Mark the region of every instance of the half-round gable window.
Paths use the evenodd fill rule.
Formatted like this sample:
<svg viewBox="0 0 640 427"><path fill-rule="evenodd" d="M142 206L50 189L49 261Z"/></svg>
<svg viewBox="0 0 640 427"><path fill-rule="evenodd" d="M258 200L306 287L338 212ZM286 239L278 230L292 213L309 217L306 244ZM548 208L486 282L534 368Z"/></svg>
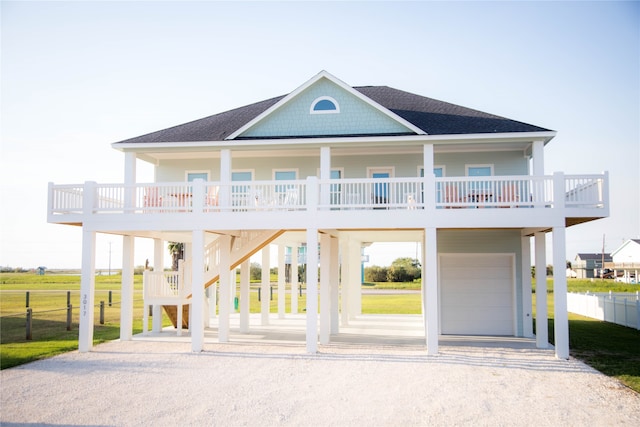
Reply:
<svg viewBox="0 0 640 427"><path fill-rule="evenodd" d="M317 98L312 102L310 109L310 114L335 114L340 112L339 104L334 98L326 96L321 97Z"/></svg>

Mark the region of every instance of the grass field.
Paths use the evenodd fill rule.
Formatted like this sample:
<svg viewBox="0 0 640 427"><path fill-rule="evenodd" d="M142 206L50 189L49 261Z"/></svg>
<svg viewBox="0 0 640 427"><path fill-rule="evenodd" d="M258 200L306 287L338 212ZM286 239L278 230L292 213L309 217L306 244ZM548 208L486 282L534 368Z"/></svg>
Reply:
<svg viewBox="0 0 640 427"><path fill-rule="evenodd" d="M79 307L80 276L49 275L41 276L23 273L1 273L0 279L0 368L3 369L77 349L78 319L78 310L74 308L72 330L66 332L66 311L67 291L71 291L71 305ZM576 315L569 313L571 355L582 360L604 373L617 378L636 391L640 392L640 331ZM96 276L96 302L105 301L105 325L99 324L99 307L95 306L94 344L119 338L119 312L121 276ZM387 295L362 295L362 312L368 314L421 314L421 297L419 293ZM568 289L575 292L634 292L640 289L637 285L618 283L612 281L568 279ZM142 332L142 319L141 276L134 276L134 318L133 333ZM362 289L420 289L420 282L396 284L382 283L366 283ZM25 290L30 292L29 304L33 311L33 340L26 340L25 325L26 299ZM549 278L547 282L549 311L549 338L553 343L553 283ZM251 313L261 312L256 286L252 285L250 308ZM277 312L277 291L274 285L273 298L270 302L270 312ZM307 304L304 292L298 299L298 306L301 313ZM108 307L108 297L112 290L112 306ZM163 325L170 325L168 318L163 314ZM290 299L286 298L286 310L290 312Z"/></svg>

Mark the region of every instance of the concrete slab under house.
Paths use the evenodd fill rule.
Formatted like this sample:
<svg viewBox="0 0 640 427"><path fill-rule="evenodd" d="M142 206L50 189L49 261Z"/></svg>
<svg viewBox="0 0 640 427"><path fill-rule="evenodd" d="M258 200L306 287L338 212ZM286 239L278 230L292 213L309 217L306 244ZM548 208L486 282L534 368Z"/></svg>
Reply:
<svg viewBox="0 0 640 427"><path fill-rule="evenodd" d="M582 175L544 174L545 146L557 135L555 131L384 86L351 86L323 70L288 94L111 144L124 156L124 176L121 184L49 184L48 222L83 227L79 351L92 350L96 232L123 235L121 340L132 340L134 238L154 239L153 266L163 266L166 241L185 243L185 260L177 272L147 271L144 276L145 335L166 334L160 322L162 306L172 311L177 326L172 336L190 340L192 352L203 351L206 332L214 326L216 341L227 342L270 324L268 299L263 297L260 317L249 314L249 258L262 252L262 266L270 266L270 247L276 244L278 273L307 264L307 307L297 307L298 277L279 274L277 319L304 317L302 333L307 352L316 353L319 345L349 340L345 332L361 315L361 247L372 242L415 242L421 246L423 272L422 308L417 335L427 354L438 354L439 340L448 336L533 337L531 258L537 271L545 271L548 262L554 265L555 353L558 358L569 358L565 265L565 228L609 216L608 173ZM548 348L546 285L538 282L535 345ZM155 168L155 182L136 182L136 161L150 162ZM546 260L545 234L552 234L553 260ZM241 268L239 291L232 270ZM236 295L239 299L239 315L232 314ZM152 307L153 321L148 331L148 305ZM264 296L270 287L267 279L261 284ZM285 312L288 297L291 309Z"/></svg>

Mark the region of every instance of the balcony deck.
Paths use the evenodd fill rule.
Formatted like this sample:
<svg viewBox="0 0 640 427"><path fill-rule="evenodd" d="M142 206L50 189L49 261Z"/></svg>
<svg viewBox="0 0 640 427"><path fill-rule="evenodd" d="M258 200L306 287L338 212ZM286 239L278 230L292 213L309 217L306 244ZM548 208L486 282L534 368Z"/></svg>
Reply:
<svg viewBox="0 0 640 427"><path fill-rule="evenodd" d="M206 182L198 180L194 182L148 183L130 185L86 183L69 185L49 185L48 204L48 221L52 223L74 224L79 225L92 218L100 217L101 222L147 219L169 217L173 220L191 218L194 214L220 218L254 213L261 213L265 219L273 218L300 217L300 213L316 212L335 217L340 216L355 218L386 211L406 212L415 215L421 211L438 212L437 216L460 216L460 211L468 212L463 216L475 215L479 218L488 214L487 209L507 209L511 212L519 211L529 216L533 213L552 212L565 218L568 225L608 216L608 174L592 175L566 175L558 173L551 176L515 176L423 178L347 179L321 180L312 176L305 180L283 181ZM484 209L483 213L471 214L471 209Z"/></svg>

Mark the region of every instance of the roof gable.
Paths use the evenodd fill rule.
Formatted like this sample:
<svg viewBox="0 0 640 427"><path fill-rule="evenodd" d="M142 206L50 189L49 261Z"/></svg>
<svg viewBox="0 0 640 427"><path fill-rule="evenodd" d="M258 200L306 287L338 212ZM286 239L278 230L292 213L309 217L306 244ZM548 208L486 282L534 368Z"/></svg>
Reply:
<svg viewBox="0 0 640 427"><path fill-rule="evenodd" d="M172 127L114 143L114 148L127 144L210 142L238 139L283 138L299 136L308 138L326 136L394 135L401 134L457 135L495 133L550 132L543 128L384 86L350 87L324 70L288 95L269 99ZM314 120L328 122L326 127L316 128L315 134L310 128L294 123L290 129L276 131L277 124L283 125L285 117L291 118L292 111L297 104L307 119L313 94L323 93L323 88L340 98L333 97L341 107L340 114L314 114ZM342 118L354 118L354 123L341 123ZM356 104L356 111L346 108L350 102ZM368 116L372 121L377 123L365 123L361 117ZM360 122L355 112L360 111ZM339 116L341 120L331 120ZM330 127L331 121L336 126ZM305 129L305 134L298 135Z"/></svg>
<svg viewBox="0 0 640 427"><path fill-rule="evenodd" d="M630 239L622 243L622 245L612 252L612 256L618 255L624 252L628 252L630 254L640 251L640 239Z"/></svg>
<svg viewBox="0 0 640 427"><path fill-rule="evenodd" d="M424 131L339 80L330 74L323 71L246 124L226 139L294 138L299 137L351 136L370 135L407 135L424 134ZM324 105L327 109L322 108L314 109L314 105Z"/></svg>

